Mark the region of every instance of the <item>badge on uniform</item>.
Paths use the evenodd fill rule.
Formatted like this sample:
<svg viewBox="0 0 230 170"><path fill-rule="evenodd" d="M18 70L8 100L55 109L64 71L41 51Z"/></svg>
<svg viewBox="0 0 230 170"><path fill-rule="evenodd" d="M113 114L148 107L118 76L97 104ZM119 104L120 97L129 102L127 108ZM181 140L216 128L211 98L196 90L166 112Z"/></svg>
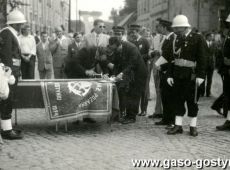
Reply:
<svg viewBox="0 0 230 170"><path fill-rule="evenodd" d="M143 47L141 43L139 46L139 50L140 49Z"/></svg>
<svg viewBox="0 0 230 170"><path fill-rule="evenodd" d="M12 60L13 62L13 66L20 66L21 65L21 61L22 60L18 59L13 58Z"/></svg>

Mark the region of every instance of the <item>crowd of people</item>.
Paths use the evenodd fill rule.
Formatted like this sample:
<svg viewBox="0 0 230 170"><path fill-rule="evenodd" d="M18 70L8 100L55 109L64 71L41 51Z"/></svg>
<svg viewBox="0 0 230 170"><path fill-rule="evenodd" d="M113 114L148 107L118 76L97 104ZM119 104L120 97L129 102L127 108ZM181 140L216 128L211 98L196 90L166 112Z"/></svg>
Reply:
<svg viewBox="0 0 230 170"><path fill-rule="evenodd" d="M94 21L91 33L84 35L79 32L74 33L72 37L65 35L62 27L57 27L50 37L46 31L39 33L32 37L30 27L26 23L24 15L19 10L14 10L7 17L7 27L1 30L0 35L0 61L7 67L6 72L10 73L14 76L16 81L14 85L9 85L10 90L8 99L0 99L1 127L1 134L4 139L21 139L23 136L21 131L13 130L11 120L13 94L19 79L34 79L35 63L37 60L40 79L66 79L91 78L102 74L104 78L113 77L117 88L119 99L120 115L118 120L123 124L127 124L136 122L136 116L146 116L150 94L149 82L152 74L156 92L156 102L154 114L148 114L150 119L157 118L162 118L160 122L155 122L156 125L167 125L168 135L174 135L179 133L183 133L183 118L186 113L191 118L190 125L190 135L194 137L198 135L197 125L198 103L199 97L207 96L211 97L211 90L212 78L214 69L218 69L223 81L223 93L212 106L212 108L227 118L226 122L220 126L216 126L217 130L230 130L230 114L228 114L229 105L230 61L229 57L230 49L229 32L219 33L213 31L202 33L195 29L193 29L185 15L177 15L172 22L158 17L155 33L152 33L149 29L136 24L132 24L128 26L127 30L123 27L119 26L115 26L106 33L106 26L104 21L99 19ZM226 20L226 29L229 30L230 16ZM88 118L84 120L92 123L96 121Z"/></svg>

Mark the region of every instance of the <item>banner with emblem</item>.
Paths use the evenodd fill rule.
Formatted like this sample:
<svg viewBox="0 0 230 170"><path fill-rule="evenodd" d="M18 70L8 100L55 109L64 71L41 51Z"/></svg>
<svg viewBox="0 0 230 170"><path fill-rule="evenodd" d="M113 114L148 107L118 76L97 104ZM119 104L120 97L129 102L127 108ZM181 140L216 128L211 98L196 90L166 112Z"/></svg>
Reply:
<svg viewBox="0 0 230 170"><path fill-rule="evenodd" d="M105 115L110 116L112 111L112 84L109 82L103 82L92 80L67 80L65 81L47 81L41 82L43 97L46 110L48 114L50 120L58 121L65 119L77 118L81 116L87 116L91 117L98 115Z"/></svg>

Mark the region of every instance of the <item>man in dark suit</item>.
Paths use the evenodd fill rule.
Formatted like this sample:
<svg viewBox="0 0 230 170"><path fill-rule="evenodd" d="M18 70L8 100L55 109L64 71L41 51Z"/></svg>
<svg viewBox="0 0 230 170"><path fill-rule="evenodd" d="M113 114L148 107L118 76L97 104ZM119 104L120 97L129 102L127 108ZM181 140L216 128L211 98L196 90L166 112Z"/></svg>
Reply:
<svg viewBox="0 0 230 170"><path fill-rule="evenodd" d="M215 36L211 33L207 33L205 37L206 37L206 53L207 57L206 64L206 77L205 75L206 82L206 86L205 84L205 80L200 87L199 92L200 90L200 96L204 96L204 93L206 93L206 97L209 97L211 93L211 87L213 74L214 70L215 50L216 49L215 45L213 41L213 36Z"/></svg>
<svg viewBox="0 0 230 170"><path fill-rule="evenodd" d="M79 50L83 47L82 40L82 34L80 32L76 32L76 34L75 32L73 36L74 40L73 43L71 43L68 47L68 51L67 60L70 58L77 57Z"/></svg>
<svg viewBox="0 0 230 170"><path fill-rule="evenodd" d="M4 65L9 67L12 71L12 75L14 76L16 81L15 84L10 86L10 92L9 97L5 100L0 100L0 104L1 124L1 134L3 138L3 139L7 139L11 140L16 139L22 139L22 135L21 131L19 131L13 130L12 125L11 119L12 115L12 107L14 94L17 83L19 76L21 76L20 68L21 58L21 53L19 43L18 34L20 31L22 24L26 22L24 15L19 11L18 10L14 10L8 14L7 17L7 23L5 23L9 26L1 30L0 35L0 60Z"/></svg>
<svg viewBox="0 0 230 170"><path fill-rule="evenodd" d="M159 69L160 81L160 88L162 103L163 113L163 117L161 121L154 123L157 125L169 125L169 127L173 127L175 116L173 110L173 91L172 87L168 85L167 80L167 74L166 74L168 67L168 62L172 62L171 61L173 58L173 43L175 36L175 34L173 32L171 27L172 23L169 21L161 19L159 19L159 28L160 33L166 36L164 41L162 45L162 52L161 56L167 61L167 63L163 63L158 66L155 66ZM162 58L160 57L156 62L160 61Z"/></svg>
<svg viewBox="0 0 230 170"><path fill-rule="evenodd" d="M124 91L126 94L126 105L125 103L126 111L126 116L124 120L121 122L124 124L130 123L134 123L136 120L136 115L138 114L141 95L145 89L147 74L147 69L143 59L139 51L135 45L129 42L122 41L117 37L111 37L109 40L109 48L114 52L115 58L114 63L106 63L109 68L114 70L115 77L118 82L124 81L123 82L122 84L126 86L126 91Z"/></svg>
<svg viewBox="0 0 230 170"><path fill-rule="evenodd" d="M78 51L78 57L73 57L68 60L65 67L65 72L68 78L90 78L94 77L97 73L95 70L96 64L100 62L95 58L95 54L98 49L96 48L98 47L92 47L86 48L88 47L84 47Z"/></svg>
<svg viewBox="0 0 230 170"><path fill-rule="evenodd" d="M186 16L182 15L177 15L173 20L172 26L177 36L173 44L174 62L170 62L170 68L169 75L167 79L168 84L174 88L175 92L174 100L176 101L174 106L174 110L176 115L175 126L166 133L170 135L174 135L179 133L183 133L182 125L183 117L186 113L185 102L187 105L188 111L188 115L191 119L190 126L190 135L194 137L198 135L197 128L196 129L197 120L198 108L196 96L197 91L197 87L201 85L204 80L205 74L205 63L206 59L205 52L205 42L204 38L200 35L192 32L191 27Z"/></svg>
<svg viewBox="0 0 230 170"><path fill-rule="evenodd" d="M140 104L141 108L141 112L137 115L140 116L145 116L147 111L148 102L148 98L149 84L151 71L150 73L150 67L147 66L150 65L151 62L149 61L150 59L149 54L148 56L150 46L148 40L144 38L140 35L140 32L141 26L139 25L132 24L134 25L129 25L128 35L130 42L131 42L136 45L144 61L147 68L149 68L148 73L148 79L146 79L145 85L145 89L142 93L141 96L141 100Z"/></svg>
<svg viewBox="0 0 230 170"><path fill-rule="evenodd" d="M228 30L228 33L224 41L223 47L222 52L223 50L223 59L224 57L223 65L221 69L222 69L223 81L223 103L224 111L227 117L227 120L222 125L216 126L216 129L222 131L229 131L230 129L230 116L229 112L230 104L230 83L230 14L229 14L226 20L226 26Z"/></svg>

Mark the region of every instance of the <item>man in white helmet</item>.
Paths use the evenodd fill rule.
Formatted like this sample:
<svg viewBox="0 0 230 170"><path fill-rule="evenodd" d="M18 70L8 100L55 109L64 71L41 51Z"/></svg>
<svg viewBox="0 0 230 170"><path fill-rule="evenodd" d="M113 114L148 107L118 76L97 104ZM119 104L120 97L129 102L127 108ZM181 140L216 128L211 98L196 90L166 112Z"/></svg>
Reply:
<svg viewBox="0 0 230 170"><path fill-rule="evenodd" d="M191 31L190 25L186 16L182 15L177 15L173 20L172 27L174 31L177 36L173 43L173 57L174 59L168 71L168 76L167 81L169 85L173 87L175 92L174 99L176 102L174 106L174 110L176 115L175 122L175 126L166 133L169 135L173 135L183 133L182 125L183 117L186 113L185 102L187 105L187 111L188 115L191 119L190 128L190 136L197 136L198 134L196 126L197 122L198 107L197 102L197 87L204 81L205 71L205 42L204 38L200 35Z"/></svg>
<svg viewBox="0 0 230 170"><path fill-rule="evenodd" d="M21 62L20 55L21 55L19 43L18 34L20 31L22 24L26 22L24 15L19 11L20 10L15 9L7 15L7 27L3 28L0 32L0 60L4 65L9 67L9 71L11 72L12 70L12 75L15 77L16 81L14 85L10 85L10 93L8 98L4 100L0 100L0 104L1 124L1 134L3 139L7 139L11 140L16 139L22 139L22 133L19 131L13 130L12 125L11 119L12 113L12 103L14 91L17 84L18 78L20 76L20 67Z"/></svg>
<svg viewBox="0 0 230 170"><path fill-rule="evenodd" d="M223 85L224 103L224 110L226 110L227 114L227 119L223 125L217 126L216 127L217 130L224 131L229 131L230 129L230 115L228 111L229 110L230 96L230 14L229 14L226 20L226 27L228 30L227 36L225 38L223 47L222 52L224 58L224 62L222 68L220 69L224 71L222 72L223 76Z"/></svg>

